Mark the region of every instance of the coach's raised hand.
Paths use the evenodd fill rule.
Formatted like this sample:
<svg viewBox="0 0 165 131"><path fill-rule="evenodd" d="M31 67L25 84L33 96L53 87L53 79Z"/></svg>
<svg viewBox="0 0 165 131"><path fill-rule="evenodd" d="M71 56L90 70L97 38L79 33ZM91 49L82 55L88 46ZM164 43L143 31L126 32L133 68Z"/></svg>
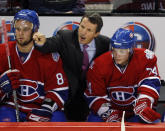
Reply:
<svg viewBox="0 0 165 131"><path fill-rule="evenodd" d="M43 44L46 42L46 38L45 35L39 32L36 32L35 34L34 32L33 39L36 45L37 44L39 46L45 45Z"/></svg>

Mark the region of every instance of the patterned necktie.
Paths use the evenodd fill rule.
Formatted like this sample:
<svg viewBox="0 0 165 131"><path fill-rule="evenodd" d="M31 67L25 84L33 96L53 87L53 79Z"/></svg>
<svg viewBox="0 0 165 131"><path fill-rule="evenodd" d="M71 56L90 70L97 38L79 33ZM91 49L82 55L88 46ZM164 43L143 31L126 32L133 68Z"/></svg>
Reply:
<svg viewBox="0 0 165 131"><path fill-rule="evenodd" d="M89 63L89 59L88 54L86 48L89 46L85 44L84 46L83 44L83 62L82 69L84 73L87 69Z"/></svg>

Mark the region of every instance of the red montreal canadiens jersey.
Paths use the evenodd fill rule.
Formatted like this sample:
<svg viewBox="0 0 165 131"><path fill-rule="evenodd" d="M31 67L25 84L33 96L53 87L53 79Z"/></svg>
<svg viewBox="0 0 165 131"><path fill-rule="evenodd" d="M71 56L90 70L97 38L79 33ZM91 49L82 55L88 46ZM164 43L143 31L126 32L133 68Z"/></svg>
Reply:
<svg viewBox="0 0 165 131"><path fill-rule="evenodd" d="M29 111L33 108L40 108L42 102L46 97L49 98L53 99L57 104L59 108L59 109L63 108L64 103L67 98L68 90L68 83L62 67L62 62L58 53L48 54L42 54L38 51L34 49L31 50L31 51L24 62L22 63L18 55L17 47L15 43L13 44L9 44L10 49L11 61L12 69L16 69L20 70L21 74L22 75L20 80L21 84L17 90L18 101L20 110L24 112L28 112ZM1 43L0 48L0 74L8 70L8 63L6 54L5 45ZM14 104L12 99L4 99L5 104L12 106L14 105ZM4 98L4 95L2 91L0 91L0 99ZM12 98L12 94L11 97L9 94L9 98Z"/></svg>
<svg viewBox="0 0 165 131"><path fill-rule="evenodd" d="M121 71L119 67L115 64L111 52L104 53L104 54L97 58L95 60L90 66L87 75L88 87L86 90L85 94L87 98L89 106L94 112L97 112L101 105L104 103L110 102L113 108L117 108L119 110L131 110L134 102L137 97L138 94L144 94L154 98L155 101L157 101L159 97L160 82L160 78L157 67L157 59L153 52L152 52L147 49L134 49L134 51L130 61L123 71Z"/></svg>

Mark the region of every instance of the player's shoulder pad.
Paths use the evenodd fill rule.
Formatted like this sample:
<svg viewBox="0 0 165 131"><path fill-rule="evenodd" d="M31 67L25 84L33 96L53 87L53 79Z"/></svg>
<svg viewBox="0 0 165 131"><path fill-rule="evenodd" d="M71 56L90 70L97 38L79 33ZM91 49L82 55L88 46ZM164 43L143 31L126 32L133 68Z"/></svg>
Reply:
<svg viewBox="0 0 165 131"><path fill-rule="evenodd" d="M141 59L151 60L155 58L156 57L154 52L148 49L138 48L134 50L137 58L138 57Z"/></svg>
<svg viewBox="0 0 165 131"><path fill-rule="evenodd" d="M95 58L93 62L91 63L89 68L93 69L93 66L102 67L104 66L105 68L105 66L108 67L109 67L109 64L111 64L112 60L111 52L109 51L107 52L106 52Z"/></svg>
<svg viewBox="0 0 165 131"><path fill-rule="evenodd" d="M148 49L147 48L144 52L147 59L153 59L155 55L156 54L152 51Z"/></svg>

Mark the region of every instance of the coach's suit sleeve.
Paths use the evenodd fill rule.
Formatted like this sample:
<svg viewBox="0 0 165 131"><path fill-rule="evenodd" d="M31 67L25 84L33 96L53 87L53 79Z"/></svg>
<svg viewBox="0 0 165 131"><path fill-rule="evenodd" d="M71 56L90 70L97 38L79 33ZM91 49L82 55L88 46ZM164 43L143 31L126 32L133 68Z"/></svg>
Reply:
<svg viewBox="0 0 165 131"><path fill-rule="evenodd" d="M62 33L61 32L63 31L59 31L56 35L51 37L47 38L45 44L43 46L39 46L36 44L35 43L35 48L41 52L44 53L51 53L56 52L60 53L63 49L64 46L62 45L64 44L63 39Z"/></svg>

